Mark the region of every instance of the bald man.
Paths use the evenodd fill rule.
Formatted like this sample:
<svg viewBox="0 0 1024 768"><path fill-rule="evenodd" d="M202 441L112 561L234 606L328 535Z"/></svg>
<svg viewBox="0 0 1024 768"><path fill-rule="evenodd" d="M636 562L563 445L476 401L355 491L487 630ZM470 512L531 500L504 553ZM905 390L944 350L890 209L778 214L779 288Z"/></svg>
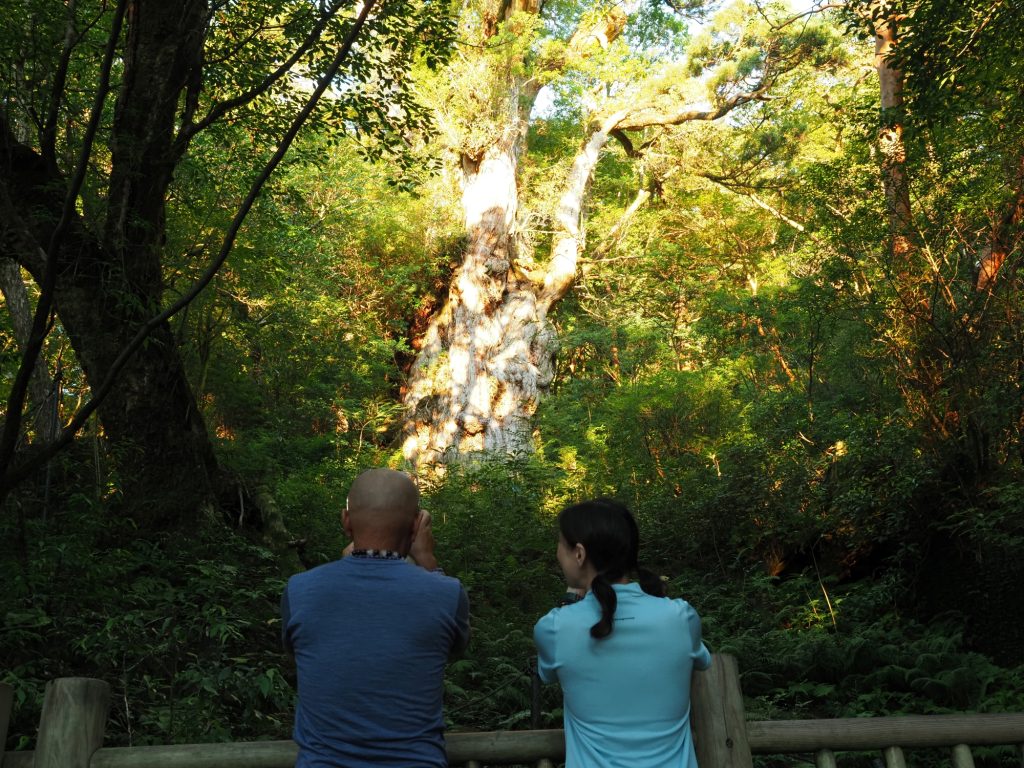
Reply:
<svg viewBox="0 0 1024 768"><path fill-rule="evenodd" d="M349 556L291 577L282 598L282 630L285 647L294 655L298 676L298 698L293 736L300 749L296 768L364 768L443 768L447 766L442 715L444 666L449 656L464 649L469 639L468 600L459 580L445 576L436 562L430 514L419 509L419 491L406 473L376 468L362 473L351 486L341 523L353 542Z"/></svg>

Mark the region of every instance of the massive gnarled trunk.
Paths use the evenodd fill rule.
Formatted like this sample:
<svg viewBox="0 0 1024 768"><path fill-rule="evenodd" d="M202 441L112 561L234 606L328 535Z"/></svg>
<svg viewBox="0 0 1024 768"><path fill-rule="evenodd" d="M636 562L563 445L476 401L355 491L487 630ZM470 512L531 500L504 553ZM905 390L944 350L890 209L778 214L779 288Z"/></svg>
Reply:
<svg viewBox="0 0 1024 768"><path fill-rule="evenodd" d="M547 318L548 311L571 287L584 243L581 220L587 188L610 129L622 115L616 115L594 131L576 157L553 219L555 230L550 254L543 268L536 265L530 253L517 254L515 229L517 205L516 167L518 158L515 139L496 144L478 161L464 159L463 204L469 241L462 265L454 278L447 303L429 327L413 371L406 401L411 413L403 452L409 461L428 464L474 454L523 454L533 451L531 422L539 401L552 381L557 337Z"/></svg>
<svg viewBox="0 0 1024 768"><path fill-rule="evenodd" d="M437 464L476 454L519 455L533 451L532 416L553 378L557 338L546 314L572 285L583 244L581 221L583 202L601 147L607 142L607 129L597 129L598 141L589 141L577 157L558 208L551 216L555 231L550 257L540 265L529 250L521 245L517 230L519 163L524 147L529 116L541 85L520 66L511 67L495 103L490 105L492 142L481 149L460 147L464 219L467 243L461 265L452 279L446 303L429 324L413 367L405 398L407 413L403 454L413 464ZM567 44L566 55L582 57L595 47L605 47L622 32L628 13L614 7L590 27L579 28ZM536 16L542 7L536 0L507 0L484 6L480 28L484 44L518 14ZM538 66L552 71L565 61L549 61Z"/></svg>
<svg viewBox="0 0 1024 768"><path fill-rule="evenodd" d="M463 207L467 241L462 264L452 279L447 302L429 326L413 369L405 400L409 413L403 454L412 462L437 463L457 456L485 452L524 453L531 449L530 421L540 393L551 382L554 335L538 310L537 297L531 282L517 264L518 164L525 136L529 106L518 104L521 94L525 102L533 102L520 82L514 84L505 102L512 117L495 142L475 156L462 154Z"/></svg>

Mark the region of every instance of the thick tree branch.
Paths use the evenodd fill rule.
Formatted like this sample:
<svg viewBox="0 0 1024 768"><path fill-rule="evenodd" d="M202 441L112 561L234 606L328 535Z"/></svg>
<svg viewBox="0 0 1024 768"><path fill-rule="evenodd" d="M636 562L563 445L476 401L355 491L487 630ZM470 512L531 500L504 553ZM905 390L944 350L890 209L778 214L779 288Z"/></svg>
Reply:
<svg viewBox="0 0 1024 768"><path fill-rule="evenodd" d="M56 161L56 136L59 111L62 100L72 53L78 39L75 28L75 15L77 4L76 0L69 0L66 11L67 15L66 29L63 47L55 75L50 97L50 102L46 119L43 125L40 138L40 149L42 156L55 165Z"/></svg>
<svg viewBox="0 0 1024 768"><path fill-rule="evenodd" d="M551 306L562 297L574 282L579 255L585 246L581 222L585 197L598 159L609 138L609 133L622 120L626 113L622 111L609 116L594 130L576 156L554 218L556 230L552 243L551 254L538 295L538 313L543 317Z"/></svg>
<svg viewBox="0 0 1024 768"><path fill-rule="evenodd" d="M46 269L47 257L46 252L18 212L10 196L7 184L0 184L0 256L9 258L27 269L37 281L41 283ZM36 156L39 162L43 161Z"/></svg>
<svg viewBox="0 0 1024 768"><path fill-rule="evenodd" d="M623 148L627 156L631 158L635 158L639 156L639 154L629 138L623 130L616 128L609 132L610 137L615 138Z"/></svg>
<svg viewBox="0 0 1024 768"><path fill-rule="evenodd" d="M627 8L613 6L595 22L586 28L577 28L571 36L567 47L576 55L582 57L589 56L594 49L605 50L620 36L625 27L631 13L638 4L632 1Z"/></svg>
<svg viewBox="0 0 1024 768"><path fill-rule="evenodd" d="M715 109L705 110L681 110L674 112L659 111L652 107L642 107L631 112L613 127L618 130L637 130L650 127L676 125L696 121L713 121L719 119L738 107L751 102L767 100L768 83L762 83L758 88L750 92L738 94L731 97Z"/></svg>
<svg viewBox="0 0 1024 768"><path fill-rule="evenodd" d="M36 361L29 387L29 412L34 412L32 419L35 429L35 441L40 444L54 439L59 432L56 404L56 388L47 368L45 359L41 355ZM0 257L0 288L7 306L18 349L24 349L31 334L32 312L29 296L18 263L11 259Z"/></svg>
<svg viewBox="0 0 1024 768"><path fill-rule="evenodd" d="M605 50L621 35L631 15L639 5L635 0L628 0L623 7L615 6L587 27L579 26L573 31L565 47L559 54L537 62L537 71L549 73L560 72L570 66L576 60L582 61L600 51Z"/></svg>

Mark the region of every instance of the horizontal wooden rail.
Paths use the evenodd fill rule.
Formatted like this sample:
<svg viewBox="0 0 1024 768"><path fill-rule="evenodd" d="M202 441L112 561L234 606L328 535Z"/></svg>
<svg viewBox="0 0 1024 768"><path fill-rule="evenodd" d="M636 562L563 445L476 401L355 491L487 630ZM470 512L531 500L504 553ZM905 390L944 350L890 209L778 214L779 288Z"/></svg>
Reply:
<svg viewBox="0 0 1024 768"><path fill-rule="evenodd" d="M293 768L298 749L291 740L131 747L101 748L93 754L89 768L221 768ZM564 733L560 728L530 731L501 731L446 734L449 760L453 766L475 761L488 764L536 763L544 759L562 760L564 756ZM33 752L6 752L1 768L33 768Z"/></svg>
<svg viewBox="0 0 1024 768"><path fill-rule="evenodd" d="M1024 744L1024 714L988 714L905 716L779 721L748 721L746 725L751 752L760 754L814 752L820 749L843 750L872 750L895 746L904 747L951 747L961 744L976 746Z"/></svg>
<svg viewBox="0 0 1024 768"><path fill-rule="evenodd" d="M881 750L891 747L941 747L1024 744L1024 714L975 714L965 715L899 716L824 720L748 721L746 727L751 751L758 754L809 753L821 750ZM99 749L92 757L91 768L292 768L298 750L291 740L180 745L107 748ZM560 729L451 733L446 737L451 765L459 765L474 761L483 764L535 763L545 758L557 761L564 757L564 732ZM2 768L32 768L33 752L7 752Z"/></svg>
<svg viewBox="0 0 1024 768"><path fill-rule="evenodd" d="M906 768L902 748L949 747L955 768L974 768L969 746L1024 745L1024 714L968 714L808 720L745 721L736 660L716 654L711 669L701 674L695 688L692 724L698 757L705 768L749 768L752 754L814 753L816 768L835 768L835 751L882 750L886 768ZM101 748L108 709L109 687L104 681L87 678L63 678L47 683L36 752L0 752L0 768L293 768L298 749L293 741L274 741ZM561 729L451 733L446 736L450 764L478 768L482 765L530 764L538 768L547 768L565 756L564 733ZM0 738L11 710L13 690L0 684Z"/></svg>

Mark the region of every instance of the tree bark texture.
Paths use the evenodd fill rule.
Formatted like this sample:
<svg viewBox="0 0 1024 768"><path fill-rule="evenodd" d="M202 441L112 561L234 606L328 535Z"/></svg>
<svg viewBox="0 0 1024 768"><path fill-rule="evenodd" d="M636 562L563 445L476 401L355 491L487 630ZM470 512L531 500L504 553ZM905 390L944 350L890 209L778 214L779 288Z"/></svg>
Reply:
<svg viewBox="0 0 1024 768"><path fill-rule="evenodd" d="M575 158L554 218L555 234L546 267L537 269L530 255L516 253L515 220L517 203L515 142L500 144L488 151L479 163L464 161L464 208L469 241L463 263L453 280L448 302L430 324L412 373L406 401L411 414L403 453L410 462L433 464L472 454L525 454L533 451L532 419L540 399L553 381L557 336L547 317L548 310L571 288L584 244L582 213L587 190L609 130L604 126L594 131Z"/></svg>
<svg viewBox="0 0 1024 768"><path fill-rule="evenodd" d="M555 336L542 312L534 285L517 264L516 218L518 210L517 169L526 126L525 115L517 115L499 138L478 157L462 156L463 209L467 240L463 261L452 280L447 302L427 327L404 400L409 412L403 453L413 463L443 463L461 455L481 453L523 453L531 451L531 421L539 396L552 380Z"/></svg>

